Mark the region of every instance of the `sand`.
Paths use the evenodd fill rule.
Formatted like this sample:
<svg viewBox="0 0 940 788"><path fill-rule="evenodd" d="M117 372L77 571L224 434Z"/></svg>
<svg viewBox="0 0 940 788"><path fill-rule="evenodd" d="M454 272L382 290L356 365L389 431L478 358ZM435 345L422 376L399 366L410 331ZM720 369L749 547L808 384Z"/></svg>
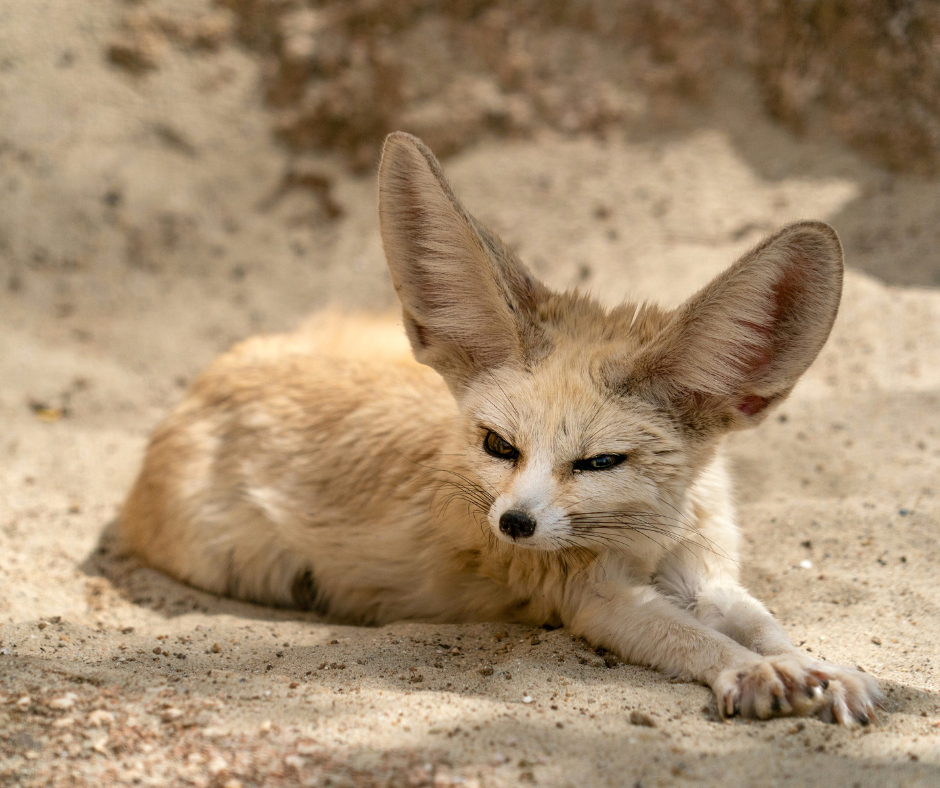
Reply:
<svg viewBox="0 0 940 788"><path fill-rule="evenodd" d="M600 655L565 632L496 625L453 626L397 624L375 630L336 626L306 614L251 606L206 595L107 551L106 531L136 471L148 434L199 368L234 341L255 332L286 330L327 303L376 311L394 304L378 237L372 176L351 176L329 156L296 160L274 143L258 91L258 64L233 45L208 54L166 53L160 72L140 80L109 64L102 54L122 4L1 1L0 6L0 625L0 785L403 786L916 785L940 785L940 543L936 524L940 513L940 291L887 285L906 277L886 246L865 265L883 279L849 270L840 318L823 354L781 409L762 427L731 440L745 544L742 577L804 648L829 660L860 666L880 680L886 699L876 727L850 731L811 720L720 723L710 690ZM468 207L502 233L550 285L584 287L611 304L629 293L676 304L773 227L792 218L831 219L846 237L879 223L903 237L913 221L933 232L940 185L879 172L838 147L808 146L732 100L695 129L641 140L569 138L542 132L529 141L480 143L444 164ZM302 166L322 176L343 216L332 220L322 195L298 189L278 196L285 171Z"/></svg>

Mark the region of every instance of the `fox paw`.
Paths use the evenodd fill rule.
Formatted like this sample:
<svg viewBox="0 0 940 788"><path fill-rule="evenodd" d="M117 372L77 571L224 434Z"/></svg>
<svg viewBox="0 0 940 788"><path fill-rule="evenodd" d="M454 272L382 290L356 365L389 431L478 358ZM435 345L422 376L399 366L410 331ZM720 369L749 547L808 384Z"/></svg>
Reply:
<svg viewBox="0 0 940 788"><path fill-rule="evenodd" d="M857 724L866 725L874 720L874 709L879 697L876 682L855 669L816 661L798 653L763 657L741 668L728 669L719 674L714 687L722 717L741 716L760 719L784 716L815 716L822 720L849 726Z"/></svg>
<svg viewBox="0 0 940 788"><path fill-rule="evenodd" d="M825 686L824 694L827 700L825 706L814 715L825 722L836 723L850 727L856 724L866 726L876 721L875 707L880 705L881 694L875 680L860 671L849 667L820 662L811 667L811 674L818 680L824 682Z"/></svg>

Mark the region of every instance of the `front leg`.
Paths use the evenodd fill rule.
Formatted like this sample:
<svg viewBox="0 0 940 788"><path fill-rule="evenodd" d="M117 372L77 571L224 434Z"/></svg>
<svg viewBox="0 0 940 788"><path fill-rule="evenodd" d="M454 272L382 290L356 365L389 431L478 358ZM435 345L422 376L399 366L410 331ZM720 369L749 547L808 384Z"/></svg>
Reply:
<svg viewBox="0 0 940 788"><path fill-rule="evenodd" d="M573 632L593 643L614 651L630 662L650 665L668 674L697 680L709 685L716 694L720 713L724 716L742 715L762 719L778 716L824 715L832 705L831 693L826 691L826 681L795 651L772 655L757 654L729 636L709 626L650 586L629 587L616 584L605 584L586 588L569 625ZM839 721L851 724L855 718L846 718Z"/></svg>
<svg viewBox="0 0 940 788"><path fill-rule="evenodd" d="M793 645L783 628L764 606L736 582L725 579L717 581L703 581L696 596L693 609L698 619L757 653L794 662L810 675L822 683L827 703L816 714L822 719L846 725L860 724L867 725L874 720L874 707L879 703L880 693L874 679L851 667L829 663L811 657Z"/></svg>
<svg viewBox="0 0 940 788"><path fill-rule="evenodd" d="M667 562L657 577L657 586L678 606L691 612L699 622L728 637L751 651L769 658L787 686L795 681L798 687L802 674L811 677L820 683L824 694L822 706L810 711L787 711L783 705L780 713L814 714L825 720L847 725L859 724L866 725L874 719L874 708L881 698L877 683L870 677L851 667L832 664L811 657L794 646L782 627L764 606L747 592L728 572L718 571L706 561L695 562L695 556L690 554L681 562L674 560ZM719 679L716 692L725 702L723 712L732 714L740 697L747 693L743 680L730 668Z"/></svg>

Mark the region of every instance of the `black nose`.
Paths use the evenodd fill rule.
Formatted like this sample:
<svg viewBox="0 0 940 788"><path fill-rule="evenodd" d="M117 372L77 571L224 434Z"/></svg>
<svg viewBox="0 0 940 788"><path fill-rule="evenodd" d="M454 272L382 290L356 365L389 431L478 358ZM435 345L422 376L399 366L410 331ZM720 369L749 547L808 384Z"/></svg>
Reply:
<svg viewBox="0 0 940 788"><path fill-rule="evenodd" d="M536 521L528 514L519 510L508 510L501 515L499 522L501 532L515 539L520 538L527 538L532 536L536 529Z"/></svg>

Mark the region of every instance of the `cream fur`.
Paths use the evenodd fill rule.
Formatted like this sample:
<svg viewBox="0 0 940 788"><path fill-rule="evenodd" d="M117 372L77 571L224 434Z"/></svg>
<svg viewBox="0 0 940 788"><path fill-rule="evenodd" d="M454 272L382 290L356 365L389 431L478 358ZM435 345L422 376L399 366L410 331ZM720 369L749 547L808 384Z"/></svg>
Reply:
<svg viewBox="0 0 940 788"><path fill-rule="evenodd" d="M265 604L301 606L341 621L373 625L399 619L434 621L511 621L560 624L627 659L710 684L723 714L757 717L810 714L849 725L871 721L878 695L874 681L855 670L816 661L793 647L770 613L737 583L738 534L720 440L729 430L752 426L786 395L817 354L831 329L841 293L841 249L833 230L817 222L792 225L772 236L674 312L629 303L609 312L580 295L552 293L459 204L431 153L418 140L398 132L387 140L379 175L381 232L411 347L388 320L324 314L293 335L250 339L211 364L153 437L140 475L122 511L119 530L127 548L152 565L200 588ZM517 452L511 459L493 456L483 447L491 430ZM536 524L530 536L509 530L504 518L521 511ZM575 464L604 454L626 459L605 471Z"/></svg>

